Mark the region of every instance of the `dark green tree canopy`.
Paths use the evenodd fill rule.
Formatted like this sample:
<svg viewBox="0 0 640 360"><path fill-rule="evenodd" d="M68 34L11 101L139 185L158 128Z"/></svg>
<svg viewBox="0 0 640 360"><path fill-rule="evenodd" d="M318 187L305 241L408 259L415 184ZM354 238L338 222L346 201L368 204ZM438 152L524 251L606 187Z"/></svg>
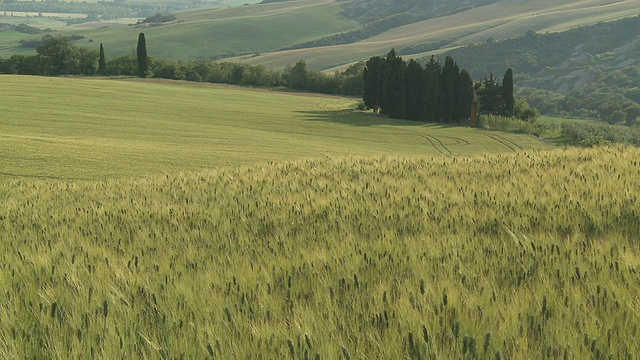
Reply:
<svg viewBox="0 0 640 360"><path fill-rule="evenodd" d="M504 101L504 107L505 105L504 111L505 115L512 116L514 115L514 107L515 101L513 91L513 72L511 68L508 68L503 78L502 85L502 94Z"/></svg>
<svg viewBox="0 0 640 360"><path fill-rule="evenodd" d="M75 60L77 50L72 44L70 39L66 37L49 37L42 42L36 49L36 53L40 57L42 66L42 71L44 75L61 75L74 73L77 63Z"/></svg>
<svg viewBox="0 0 640 360"><path fill-rule="evenodd" d="M403 61L392 49L386 58L372 57L367 61L363 76L364 80L363 99L366 106L375 110L380 106L380 111L389 116L395 118L423 121L444 121L455 123L470 117L471 105L473 98L473 82L469 73L465 70L461 71L453 58L447 57L444 67L433 57L424 67L415 60Z"/></svg>

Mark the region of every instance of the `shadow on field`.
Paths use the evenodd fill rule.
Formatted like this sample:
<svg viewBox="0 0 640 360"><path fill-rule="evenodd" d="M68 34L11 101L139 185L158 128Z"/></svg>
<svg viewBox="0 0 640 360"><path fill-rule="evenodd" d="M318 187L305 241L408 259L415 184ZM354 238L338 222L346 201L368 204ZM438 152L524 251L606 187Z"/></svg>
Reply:
<svg viewBox="0 0 640 360"><path fill-rule="evenodd" d="M423 126L430 123L415 121L393 119L383 115L362 112L358 112L348 109L341 110L329 110L307 111L298 111L297 113L302 115L303 119L307 121L326 122L355 126L366 126L387 125L413 127L416 126Z"/></svg>

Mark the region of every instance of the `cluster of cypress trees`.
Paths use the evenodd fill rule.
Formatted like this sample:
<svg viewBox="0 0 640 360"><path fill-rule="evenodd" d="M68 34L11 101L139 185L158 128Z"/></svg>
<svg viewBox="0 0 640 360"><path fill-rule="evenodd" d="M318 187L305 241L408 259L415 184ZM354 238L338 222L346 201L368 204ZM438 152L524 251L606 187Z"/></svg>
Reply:
<svg viewBox="0 0 640 360"><path fill-rule="evenodd" d="M424 121L456 123L471 116L471 106L474 96L474 84L468 71L460 69L456 62L451 57L447 57L443 65L432 56L430 60L424 67L414 60L405 63L392 48L386 58L375 56L367 61L363 76L364 80L363 99L366 106L394 118Z"/></svg>

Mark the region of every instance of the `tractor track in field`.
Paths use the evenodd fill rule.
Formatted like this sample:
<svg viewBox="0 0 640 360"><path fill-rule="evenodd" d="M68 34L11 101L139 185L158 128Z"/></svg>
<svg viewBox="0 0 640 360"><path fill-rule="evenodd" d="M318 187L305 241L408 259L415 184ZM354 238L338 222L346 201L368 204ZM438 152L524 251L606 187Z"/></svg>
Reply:
<svg viewBox="0 0 640 360"><path fill-rule="evenodd" d="M444 144L438 137L431 135L424 134L416 131L407 131L407 133L421 137L427 140L431 145L434 148L439 152L444 155L448 155L455 156L455 154L448 148Z"/></svg>
<svg viewBox="0 0 640 360"><path fill-rule="evenodd" d="M456 142L456 145L463 145L461 146L469 145L470 143L470 142L461 138L450 136L441 136L438 138L447 139L451 139Z"/></svg>
<svg viewBox="0 0 640 360"><path fill-rule="evenodd" d="M503 145L511 150L511 151L516 152L517 152L524 149L523 148L515 142L505 138L499 135L491 134L482 134L485 136Z"/></svg>
<svg viewBox="0 0 640 360"><path fill-rule="evenodd" d="M45 180L68 181L70 180L75 181L93 181L97 179L86 178L68 177L61 177L42 175L36 175L16 174L12 173L0 172L0 176L5 176L13 178L21 178L38 179Z"/></svg>

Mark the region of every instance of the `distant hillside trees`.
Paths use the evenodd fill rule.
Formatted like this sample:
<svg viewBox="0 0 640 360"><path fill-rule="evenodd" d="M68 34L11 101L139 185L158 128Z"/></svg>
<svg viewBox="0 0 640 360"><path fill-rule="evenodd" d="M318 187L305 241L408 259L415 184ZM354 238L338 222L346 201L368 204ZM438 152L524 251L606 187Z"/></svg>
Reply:
<svg viewBox="0 0 640 360"><path fill-rule="evenodd" d="M367 61L363 74L363 100L366 106L394 118L422 121L433 121L455 123L470 117L471 105L473 98L474 84L467 70L460 70L453 58L447 57L443 66L433 56L424 67L414 60L407 62L403 61L392 48L386 58L372 57Z"/></svg>
<svg viewBox="0 0 640 360"><path fill-rule="evenodd" d="M37 49L37 55L27 55L15 54L7 59L0 58L0 73L31 75L77 75L92 76L96 74L108 76L141 76L177 80L268 87L288 87L298 90L332 94L362 96L364 61L352 65L342 72L336 71L333 75L309 68L304 60L301 60L292 67L288 67L283 71L268 69L262 65L251 66L243 63L217 62L212 60L182 61L172 61L146 56L146 62L143 61L146 53L146 40L141 33L138 43L138 50L134 53L108 59L101 43L100 51L74 46L70 39L65 37L45 37Z"/></svg>
<svg viewBox="0 0 640 360"><path fill-rule="evenodd" d="M1 67L13 67L16 69L23 69L28 73L32 74L53 75L63 75L84 74L93 75L96 70L95 62L98 60L98 54L95 50L91 50L86 48L78 48L73 45L68 37L47 37L36 49L37 54L34 59L27 56L10 57L7 65Z"/></svg>

